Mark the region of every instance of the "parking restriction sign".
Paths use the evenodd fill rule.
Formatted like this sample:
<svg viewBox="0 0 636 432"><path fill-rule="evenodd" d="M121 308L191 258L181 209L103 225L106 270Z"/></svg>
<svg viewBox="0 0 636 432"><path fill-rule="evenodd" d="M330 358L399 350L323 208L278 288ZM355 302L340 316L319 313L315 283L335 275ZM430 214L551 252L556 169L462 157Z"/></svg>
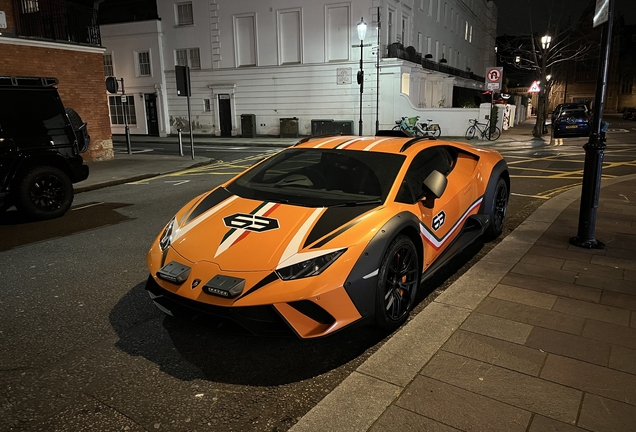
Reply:
<svg viewBox="0 0 636 432"><path fill-rule="evenodd" d="M503 67L489 67L486 71L486 82L487 89L492 90L500 90L503 76Z"/></svg>

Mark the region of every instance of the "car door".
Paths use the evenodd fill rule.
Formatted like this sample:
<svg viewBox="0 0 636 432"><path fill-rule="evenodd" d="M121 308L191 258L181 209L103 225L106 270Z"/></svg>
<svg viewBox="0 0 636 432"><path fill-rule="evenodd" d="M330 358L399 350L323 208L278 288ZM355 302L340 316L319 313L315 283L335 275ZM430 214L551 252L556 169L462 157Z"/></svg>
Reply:
<svg viewBox="0 0 636 432"><path fill-rule="evenodd" d="M415 156L407 171L400 194L399 201L411 202L416 206L415 210L422 224L420 233L424 241L424 268L429 266L452 241L460 230L457 225L464 212L462 206L463 188L449 182L444 193L438 199L422 198L424 194L423 182L433 170L437 170L448 178L454 169L457 158L457 153L453 148L446 146L437 146L424 149Z"/></svg>

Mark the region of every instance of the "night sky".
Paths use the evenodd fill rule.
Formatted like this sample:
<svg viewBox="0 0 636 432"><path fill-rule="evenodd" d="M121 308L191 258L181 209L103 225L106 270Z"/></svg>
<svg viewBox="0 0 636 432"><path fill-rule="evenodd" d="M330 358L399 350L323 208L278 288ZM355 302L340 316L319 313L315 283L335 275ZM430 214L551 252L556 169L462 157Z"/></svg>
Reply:
<svg viewBox="0 0 636 432"><path fill-rule="evenodd" d="M540 32L544 31L547 26L550 7L554 6L552 15L553 19L561 17L562 22L567 22L568 18L574 22L578 19L582 11L589 3L584 0L494 0L498 10L498 35L508 34L513 35L526 34L530 32L530 22L533 22L533 30ZM634 0L615 0L616 11L622 13L625 18L625 23L629 25L636 24L636 8L634 8ZM532 16L532 20L528 17Z"/></svg>

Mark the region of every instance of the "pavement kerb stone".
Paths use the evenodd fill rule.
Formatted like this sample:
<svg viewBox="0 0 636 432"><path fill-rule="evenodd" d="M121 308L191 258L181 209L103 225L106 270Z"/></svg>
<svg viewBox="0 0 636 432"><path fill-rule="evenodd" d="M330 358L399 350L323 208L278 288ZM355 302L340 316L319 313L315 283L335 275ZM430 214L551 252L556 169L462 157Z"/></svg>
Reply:
<svg viewBox="0 0 636 432"><path fill-rule="evenodd" d="M395 334L354 372L294 425L289 432L321 431L328 430L335 432L366 432L385 411L400 395L419 372L477 306L496 286L501 279L525 254L568 206L580 198L582 188L578 187L562 193L546 202L441 295ZM636 180L636 174L601 181L603 187L626 181ZM489 278L479 280L474 276L485 271L492 272L494 263L502 267ZM393 370L397 360L404 373L397 375ZM444 318L451 321L432 322ZM372 397L379 388L383 391ZM361 416L375 416L372 418L361 418Z"/></svg>

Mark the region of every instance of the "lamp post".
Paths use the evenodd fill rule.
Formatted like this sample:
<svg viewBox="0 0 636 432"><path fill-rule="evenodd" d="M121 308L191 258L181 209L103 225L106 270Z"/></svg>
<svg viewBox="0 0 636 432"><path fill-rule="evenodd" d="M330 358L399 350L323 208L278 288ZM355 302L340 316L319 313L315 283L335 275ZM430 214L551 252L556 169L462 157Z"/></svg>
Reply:
<svg viewBox="0 0 636 432"><path fill-rule="evenodd" d="M361 21L357 24L357 28L358 34L360 41L360 69L357 75L357 81L360 87L359 121L359 136L362 136L363 125L362 114L362 106L363 84L364 80L363 61L363 44L366 33L367 28L367 24L361 16Z"/></svg>

